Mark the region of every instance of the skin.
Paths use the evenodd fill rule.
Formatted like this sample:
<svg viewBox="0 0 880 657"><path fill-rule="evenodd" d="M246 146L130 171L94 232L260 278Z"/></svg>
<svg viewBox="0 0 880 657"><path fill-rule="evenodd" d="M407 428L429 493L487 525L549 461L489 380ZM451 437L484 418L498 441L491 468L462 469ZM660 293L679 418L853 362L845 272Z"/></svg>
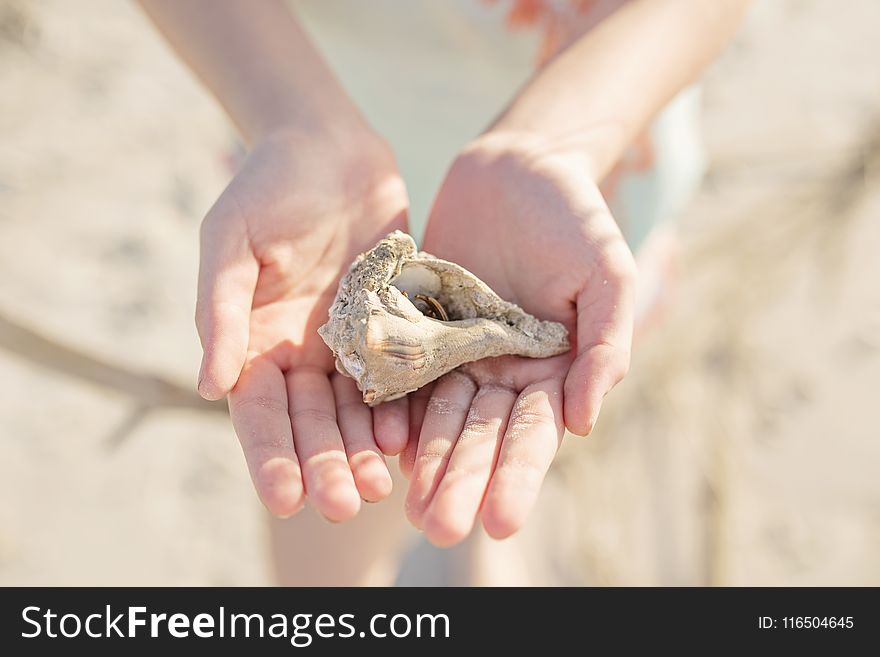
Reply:
<svg viewBox="0 0 880 657"><path fill-rule="evenodd" d="M391 493L391 479L382 454L395 454L404 448L408 436L407 402L386 404L372 412L362 401L352 381L335 373L332 355L315 331L326 319L339 279L354 258L392 230L406 228L407 196L391 150L367 125L283 4L272 0L259 3L154 0L141 4L183 58L220 100L250 147L247 160L204 218L201 230L200 267L196 322L204 351L198 382L199 393L207 399L229 398L230 415L259 497L272 514L285 518L301 510L307 495L322 516L334 522L348 520L359 511L361 500L378 501Z"/></svg>
<svg viewBox="0 0 880 657"><path fill-rule="evenodd" d="M438 546L453 545L468 535L478 517L489 535L503 539L523 527L565 431L584 436L594 428L604 398L629 368L636 284L634 260L597 187L630 143L643 130L653 115L719 52L749 4L739 0L705 3L682 0L649 0L628 3L574 42L539 71L488 130L465 149L452 166L434 202L424 243L426 251L461 264L482 278L500 294L536 316L564 323L574 339L571 353L538 361L511 357L485 360L465 367L438 382L430 395L411 404L411 417L424 416L418 433L411 427L411 444L404 452L402 467L411 479L406 502L407 518Z"/></svg>
<svg viewBox="0 0 880 657"><path fill-rule="evenodd" d="M404 466L412 471L406 506L409 519L437 545L451 545L468 535L478 514L489 536L504 539L523 525L561 440L565 426L582 436L590 432L605 394L622 378L628 368L635 289L635 268L629 251L599 192L576 162L559 155L536 156L533 148L511 145L495 136L482 138L457 160L436 199L425 240L425 250L452 259L475 272L501 295L541 318L563 322L575 342L570 353L547 359L508 357L483 360L466 366L437 383L427 403L414 460ZM492 244L491 257L487 257L486 244Z"/></svg>
<svg viewBox="0 0 880 657"><path fill-rule="evenodd" d="M335 294L339 276L353 258L391 230L405 227L406 194L390 153L373 144L377 151L369 160L364 157L365 144L354 158L342 153L326 160L313 152L315 141L287 137L263 142L252 151L245 164L205 218L202 229L202 258L196 320L205 351L199 388L209 396L228 395L231 418L242 445L256 489L265 505L278 516L289 516L299 510L307 493L318 510L331 521L345 521L357 513L361 500L378 501L391 493L391 478L375 436L387 454L401 451L406 435L405 401L382 406L371 413L352 380L335 372L332 355L317 333ZM334 146L324 143L321 156Z"/></svg>
<svg viewBox="0 0 880 657"><path fill-rule="evenodd" d="M379 500L391 490L382 454L401 453L401 467L411 478L405 513L437 545L451 545L467 535L478 516L491 536L502 538L522 527L566 428L579 436L591 432L606 393L622 378L628 368L636 281L633 259L596 186L653 115L713 58L732 33L748 3L744 0L634 0L612 14L541 68L494 123L455 159L430 215L424 249L471 269L503 296L539 317L566 324L574 342L571 353L549 359L496 358L468 365L402 400L367 409L351 382L334 374L330 353L314 331L324 320L340 277L354 256L395 228L405 229L407 199L394 159L384 141L372 132L281 1L246 3L225 0L141 0L147 12L183 58L217 96L252 148L246 163L209 212L203 224L197 324L204 349L198 389L209 400L229 396L231 415L258 493L269 510L282 517L297 512L307 494L325 517L338 522L354 516L362 499Z"/></svg>

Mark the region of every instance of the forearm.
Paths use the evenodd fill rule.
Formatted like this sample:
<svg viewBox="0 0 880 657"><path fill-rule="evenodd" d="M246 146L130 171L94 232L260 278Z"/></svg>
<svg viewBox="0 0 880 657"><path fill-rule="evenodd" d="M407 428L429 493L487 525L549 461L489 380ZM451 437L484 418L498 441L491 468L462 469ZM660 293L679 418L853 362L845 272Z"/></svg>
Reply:
<svg viewBox="0 0 880 657"><path fill-rule="evenodd" d="M720 51L735 30L749 4L749 0L634 0L621 8L575 42L536 74L489 130L494 135L522 135L534 140L549 152L562 152L580 157L596 180L605 176L632 140L676 93L696 78L702 70Z"/></svg>
<svg viewBox="0 0 880 657"><path fill-rule="evenodd" d="M341 136L354 129L367 129L364 121L327 65L281 0L262 0L258 2L243 2L239 0L140 0L140 4L180 56L215 95L248 142L252 143L267 135L292 128Z"/></svg>

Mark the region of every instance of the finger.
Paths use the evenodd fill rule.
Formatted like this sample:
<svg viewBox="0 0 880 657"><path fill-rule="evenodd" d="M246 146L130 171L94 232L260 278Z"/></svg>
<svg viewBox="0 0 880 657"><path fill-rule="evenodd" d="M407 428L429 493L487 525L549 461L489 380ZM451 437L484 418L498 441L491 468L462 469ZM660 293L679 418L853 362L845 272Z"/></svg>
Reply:
<svg viewBox="0 0 880 657"><path fill-rule="evenodd" d="M289 371L286 376L289 404L289 410L295 447L301 463L306 493L320 513L331 521L340 522L352 518L359 510L360 500L346 455L336 416L333 392L326 372L311 368L303 368Z"/></svg>
<svg viewBox="0 0 880 657"><path fill-rule="evenodd" d="M304 492L300 466L295 452L288 411L287 393L283 374L270 359L257 356L248 362L229 397L230 416L241 445L258 496L269 511L279 517L291 516L301 509L304 501Z"/></svg>
<svg viewBox="0 0 880 657"><path fill-rule="evenodd" d="M199 393L206 399L214 400L223 398L236 383L246 359L249 335L249 320L253 297L259 272L259 264L251 249L243 217L227 210L231 202L227 197L228 191L217 202L203 222L200 237L200 261L196 313L196 324L203 349L203 354L198 383Z"/></svg>
<svg viewBox="0 0 880 657"><path fill-rule="evenodd" d="M390 456L398 454L404 449L408 438L409 426L409 403L406 396L392 401L385 402L373 408L373 429L376 441L383 453Z"/></svg>
<svg viewBox="0 0 880 657"><path fill-rule="evenodd" d="M455 445L445 472L423 517L423 525L426 536L435 545L445 547L460 542L470 533L479 510L511 412L517 397L512 389L494 386L480 388L474 398L462 431Z"/></svg>
<svg viewBox="0 0 880 657"><path fill-rule="evenodd" d="M501 446L496 466L486 493L481 512L482 523L488 534L495 538L506 538L521 528L535 503L542 483L556 453L564 432L562 417L562 382L556 378L527 386L516 400Z"/></svg>
<svg viewBox="0 0 880 657"><path fill-rule="evenodd" d="M392 489L392 480L385 461L374 440L372 415L369 407L364 403L360 392L351 378L336 373L332 375L331 382L336 404L336 417L355 484L362 499L371 502L376 502L388 496Z"/></svg>
<svg viewBox="0 0 880 657"><path fill-rule="evenodd" d="M592 281L579 295L577 301L577 355L569 370L564 387L564 411L565 425L572 433L583 436L590 433L596 422L604 397L624 376L629 368L634 316L635 284L634 268L630 266L631 257L622 255L613 262L628 263L603 267L598 275L604 278Z"/></svg>
<svg viewBox="0 0 880 657"><path fill-rule="evenodd" d="M409 399L409 426L407 443L399 458L399 467L405 478L410 479L414 465L419 442L419 437L428 402L433 391L434 384L432 383L408 395Z"/></svg>
<svg viewBox="0 0 880 657"><path fill-rule="evenodd" d="M407 480L411 479L413 469L418 447L418 438L414 438L409 440L406 446L399 456L399 467L402 474Z"/></svg>
<svg viewBox="0 0 880 657"><path fill-rule="evenodd" d="M423 515L444 473L453 447L463 428L476 388L472 380L460 372L454 371L439 379L428 402L420 433L417 452L405 506L407 516L414 526L421 528Z"/></svg>

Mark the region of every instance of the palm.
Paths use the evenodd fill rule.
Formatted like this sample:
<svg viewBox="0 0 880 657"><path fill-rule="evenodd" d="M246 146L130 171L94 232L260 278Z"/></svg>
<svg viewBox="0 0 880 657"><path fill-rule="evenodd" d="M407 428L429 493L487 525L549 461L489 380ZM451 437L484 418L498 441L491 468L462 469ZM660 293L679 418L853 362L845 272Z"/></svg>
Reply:
<svg viewBox="0 0 880 657"><path fill-rule="evenodd" d="M281 516L296 512L306 492L321 512L333 520L347 519L357 511L361 499L376 500L389 494L391 482L373 431L374 418L386 451L402 448L406 435L406 419L399 406L391 405L372 416L352 381L334 373L333 357L316 332L325 320L340 277L355 256L393 229L405 228L406 194L390 157L340 170L335 160L324 167L324 153L306 153L300 143L296 149L274 144L254 152L210 213L203 228L203 260L200 331L213 380L226 378L231 413L257 489L269 509Z"/></svg>
<svg viewBox="0 0 880 657"><path fill-rule="evenodd" d="M465 155L455 164L435 202L424 244L425 250L465 266L491 285L500 295L542 319L559 321L568 328L574 344L571 352L549 359L506 357L475 362L440 380L425 403L424 418L417 447L408 448L413 470L407 508L411 520L439 544L450 544L467 535L477 514L490 534L501 537L514 532L522 525L558 447L565 426L579 433L589 432L602 397L625 370L631 317L631 256L598 191L567 162L519 157L490 161ZM431 410L451 407L460 409L456 417Z"/></svg>

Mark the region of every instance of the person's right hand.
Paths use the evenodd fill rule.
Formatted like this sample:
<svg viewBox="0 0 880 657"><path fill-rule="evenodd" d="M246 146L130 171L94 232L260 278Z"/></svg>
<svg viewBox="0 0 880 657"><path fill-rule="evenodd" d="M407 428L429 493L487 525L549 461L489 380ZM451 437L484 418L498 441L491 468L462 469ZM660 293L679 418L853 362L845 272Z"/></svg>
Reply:
<svg viewBox="0 0 880 657"><path fill-rule="evenodd" d="M355 257L394 229L406 229L407 195L391 152L383 141L371 134L349 138L288 134L265 139L252 150L244 165L205 217L201 232L201 256L196 322L204 351L198 386L201 396L214 401L228 395L230 413L260 499L274 515L286 517L299 511L307 494L316 508L331 521L346 521L358 512L361 498L373 502L388 495L392 483L381 452L396 454L405 446L408 431L407 400L383 404L371 413L352 380L335 373L332 353L317 334L335 294L339 279Z"/></svg>

